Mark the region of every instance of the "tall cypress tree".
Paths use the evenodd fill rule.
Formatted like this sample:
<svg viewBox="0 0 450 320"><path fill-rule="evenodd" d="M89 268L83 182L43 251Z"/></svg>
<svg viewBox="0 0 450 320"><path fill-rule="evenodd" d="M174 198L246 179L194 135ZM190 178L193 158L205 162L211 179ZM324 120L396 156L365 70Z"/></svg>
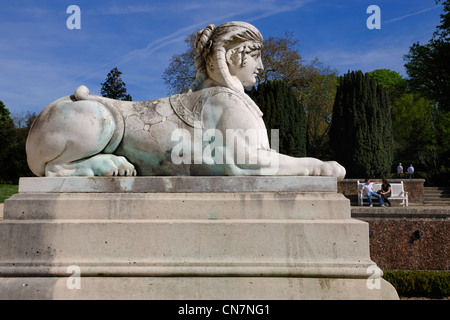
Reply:
<svg viewBox="0 0 450 320"><path fill-rule="evenodd" d="M117 67L114 67L108 74L106 79L104 83L102 83L101 93L103 97L107 97L113 99L121 100L126 101L132 101L131 95L127 93L126 85L120 77L122 73Z"/></svg>
<svg viewBox="0 0 450 320"><path fill-rule="evenodd" d="M334 159L343 165L347 170L347 177L352 178L377 177L384 177L389 173L393 159L393 140L391 116L391 111L388 97L382 85L376 83L368 74L364 75L361 71L353 71L346 74L340 78L333 109L332 123L330 129L330 146L334 154Z"/></svg>
<svg viewBox="0 0 450 320"><path fill-rule="evenodd" d="M301 157L306 155L306 137L305 112L303 107L294 94L291 87L281 81L267 81L258 85L258 88L253 87L249 94L264 114L263 118L270 138L270 129L279 129L279 152L290 156Z"/></svg>

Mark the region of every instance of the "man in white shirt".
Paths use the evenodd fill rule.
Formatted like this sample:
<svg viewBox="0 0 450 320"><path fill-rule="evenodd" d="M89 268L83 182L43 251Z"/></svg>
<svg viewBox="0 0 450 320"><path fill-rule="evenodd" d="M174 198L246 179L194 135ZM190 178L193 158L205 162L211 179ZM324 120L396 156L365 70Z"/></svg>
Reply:
<svg viewBox="0 0 450 320"><path fill-rule="evenodd" d="M402 163L398 163L400 164L397 166L397 174L400 178L403 173L403 170Z"/></svg>
<svg viewBox="0 0 450 320"><path fill-rule="evenodd" d="M372 195L373 196L377 197L380 203L381 207L385 207L384 203L380 195L375 192L374 193L373 186L374 184L378 184L381 182L370 182L370 179L365 179L365 183L361 189L360 188L360 192L362 192L364 191L367 196L369 200L370 207L373 207L372 199Z"/></svg>

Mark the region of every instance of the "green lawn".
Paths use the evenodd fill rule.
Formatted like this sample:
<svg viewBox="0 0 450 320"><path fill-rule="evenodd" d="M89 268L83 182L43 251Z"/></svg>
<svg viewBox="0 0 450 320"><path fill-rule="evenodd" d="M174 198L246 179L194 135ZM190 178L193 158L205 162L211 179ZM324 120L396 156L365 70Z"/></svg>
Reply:
<svg viewBox="0 0 450 320"><path fill-rule="evenodd" d="M6 184L0 184L0 203L4 203L3 202L14 194L18 193L18 185Z"/></svg>

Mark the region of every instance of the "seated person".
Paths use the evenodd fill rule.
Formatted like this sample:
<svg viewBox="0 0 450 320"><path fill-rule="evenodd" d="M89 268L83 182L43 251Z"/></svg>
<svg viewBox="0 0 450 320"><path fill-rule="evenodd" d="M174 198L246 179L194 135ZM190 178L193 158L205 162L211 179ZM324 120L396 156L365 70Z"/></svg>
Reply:
<svg viewBox="0 0 450 320"><path fill-rule="evenodd" d="M382 179L382 181L381 190L377 192L380 194L383 201L386 205L390 207L391 205L391 204L388 198L391 196L391 186L386 179Z"/></svg>
<svg viewBox="0 0 450 320"><path fill-rule="evenodd" d="M373 186L374 184L378 184L381 182L370 182L370 179L365 179L364 181L365 183L361 189L359 191L360 193L364 191L366 194L369 200L370 207L373 207L372 198L372 196L378 197L381 207L385 207L384 203L380 195L375 192L374 193Z"/></svg>

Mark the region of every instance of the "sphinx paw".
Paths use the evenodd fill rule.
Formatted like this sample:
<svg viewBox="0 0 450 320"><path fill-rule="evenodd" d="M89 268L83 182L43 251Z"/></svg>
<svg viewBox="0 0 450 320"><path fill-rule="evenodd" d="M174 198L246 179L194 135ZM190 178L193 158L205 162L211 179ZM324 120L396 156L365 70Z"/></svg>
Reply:
<svg viewBox="0 0 450 320"><path fill-rule="evenodd" d="M340 181L344 179L346 172L345 168L341 165L335 161L326 161L328 162L323 162L321 168L321 176L332 176L337 178L337 181Z"/></svg>
<svg viewBox="0 0 450 320"><path fill-rule="evenodd" d="M94 175L99 176L136 176L136 172L135 168L126 158L122 156L118 156L110 154L100 154L95 156L90 159L92 168Z"/></svg>

